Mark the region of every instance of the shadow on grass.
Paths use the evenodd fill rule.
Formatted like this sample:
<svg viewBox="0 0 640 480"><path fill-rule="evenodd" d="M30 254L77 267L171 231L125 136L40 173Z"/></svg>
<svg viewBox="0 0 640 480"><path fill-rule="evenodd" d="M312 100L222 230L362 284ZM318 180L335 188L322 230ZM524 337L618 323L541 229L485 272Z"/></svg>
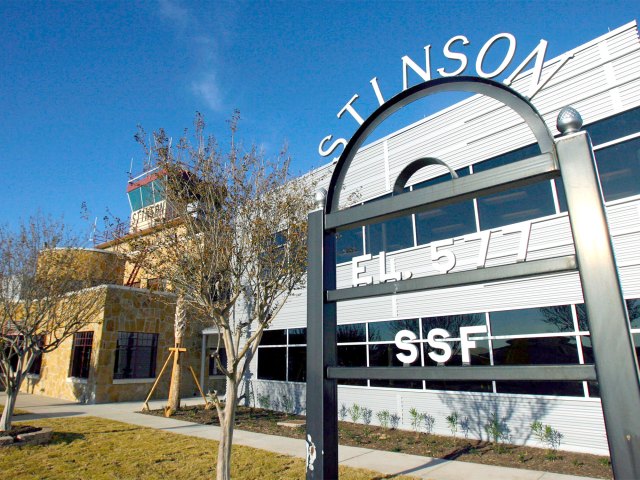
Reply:
<svg viewBox="0 0 640 480"><path fill-rule="evenodd" d="M53 432L51 440L48 444L53 445L62 444L67 445L75 441L82 440L86 437L82 434L69 432L64 433L58 432Z"/></svg>

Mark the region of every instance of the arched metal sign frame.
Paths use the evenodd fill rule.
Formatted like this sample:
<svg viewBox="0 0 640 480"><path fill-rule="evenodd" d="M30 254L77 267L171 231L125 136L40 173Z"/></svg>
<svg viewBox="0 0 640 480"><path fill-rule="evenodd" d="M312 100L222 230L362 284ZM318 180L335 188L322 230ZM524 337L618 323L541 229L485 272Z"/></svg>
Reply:
<svg viewBox="0 0 640 480"><path fill-rule="evenodd" d="M614 256L590 140L586 132L580 131L581 121L574 109L563 110L558 118L563 135L555 140L540 115L529 101L506 86L491 80L468 77L451 77L429 81L404 91L380 107L361 126L347 145L336 166L325 198L318 198L318 209L309 214L307 314L307 479L338 479L337 379L470 380L598 380L614 474L618 479L640 478L640 376ZM589 320L595 365L476 366L395 368L391 367L338 367L336 350L336 303L341 301L451 287L578 270ZM370 285L336 289L335 234L341 230L373 223L560 176L564 184L575 251L572 255ZM520 115L537 140L542 154L518 162L435 185L429 188L395 195L369 204L339 209L340 195L346 174L359 147L381 122L403 106L432 94L452 91L479 93L499 101ZM421 165L442 164L440 160L427 157L411 163L400 175L395 184L404 184Z"/></svg>

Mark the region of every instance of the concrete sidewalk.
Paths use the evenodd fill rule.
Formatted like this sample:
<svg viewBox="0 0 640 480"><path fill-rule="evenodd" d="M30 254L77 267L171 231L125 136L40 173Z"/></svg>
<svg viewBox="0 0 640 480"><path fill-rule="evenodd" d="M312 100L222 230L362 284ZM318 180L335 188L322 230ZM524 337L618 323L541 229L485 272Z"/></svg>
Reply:
<svg viewBox="0 0 640 480"><path fill-rule="evenodd" d="M387 475L402 474L432 480L482 480L579 480L588 478L544 472L484 465L361 448L340 445L339 450L339 458L340 464L352 467L370 469ZM165 431L207 439L218 440L220 431L218 427L193 423L138 413L143 402L131 402L85 405L42 396L21 393L18 397L17 407L33 413L17 417L19 421L51 417L78 416L94 416ZM248 446L287 455L305 458L306 452L306 443L302 440L263 434L240 430L234 430L234 444ZM183 405L201 404L203 399L195 397L183 400ZM160 408L167 402L161 400L148 403L152 409ZM4 405L4 394L0 392L0 402Z"/></svg>

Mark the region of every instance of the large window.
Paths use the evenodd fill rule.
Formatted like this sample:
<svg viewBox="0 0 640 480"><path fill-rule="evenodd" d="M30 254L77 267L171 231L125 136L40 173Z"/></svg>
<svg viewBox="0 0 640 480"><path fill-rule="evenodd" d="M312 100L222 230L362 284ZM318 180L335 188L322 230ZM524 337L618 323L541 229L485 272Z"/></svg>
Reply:
<svg viewBox="0 0 640 480"><path fill-rule="evenodd" d="M258 351L258 379L301 382L306 382L306 328L268 330L264 332Z"/></svg>
<svg viewBox="0 0 640 480"><path fill-rule="evenodd" d="M597 150L595 154L602 190L606 201L611 201L634 195L640 193L640 187L638 181L640 177L640 137L636 139Z"/></svg>
<svg viewBox="0 0 640 480"><path fill-rule="evenodd" d="M87 379L89 375L90 363L92 349L93 335L92 331L74 333L73 339L70 372L70 377Z"/></svg>
<svg viewBox="0 0 640 480"><path fill-rule="evenodd" d="M418 244L426 244L435 241L464 235L476 231L476 225L473 200L465 201L415 214L416 231ZM413 190L427 188L431 186L451 179L451 175L447 174L411 186ZM456 172L460 178L469 175L469 168L463 168Z"/></svg>
<svg viewBox="0 0 640 480"><path fill-rule="evenodd" d="M550 182L545 181L526 186L478 198L477 203L481 230L486 230L550 215L555 213L554 201ZM484 171L515 162L540 154L537 143L473 165L474 173Z"/></svg>
<svg viewBox="0 0 640 480"><path fill-rule="evenodd" d="M158 334L152 333L128 332L118 332L117 346L115 354L114 379L124 379L151 378L155 376Z"/></svg>

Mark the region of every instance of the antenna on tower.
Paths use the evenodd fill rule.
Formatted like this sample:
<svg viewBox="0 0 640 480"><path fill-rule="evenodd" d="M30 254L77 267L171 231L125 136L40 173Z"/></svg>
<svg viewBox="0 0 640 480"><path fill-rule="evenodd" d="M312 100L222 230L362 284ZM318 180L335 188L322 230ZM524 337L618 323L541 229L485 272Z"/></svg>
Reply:
<svg viewBox="0 0 640 480"><path fill-rule="evenodd" d="M128 175L130 181L132 178L133 161L134 161L133 157L131 157L130 166L130 170L129 168Z"/></svg>
<svg viewBox="0 0 640 480"><path fill-rule="evenodd" d="M97 215L94 220L93 225L91 231L90 237L89 237L88 241L94 245L95 245L95 235L97 227Z"/></svg>

